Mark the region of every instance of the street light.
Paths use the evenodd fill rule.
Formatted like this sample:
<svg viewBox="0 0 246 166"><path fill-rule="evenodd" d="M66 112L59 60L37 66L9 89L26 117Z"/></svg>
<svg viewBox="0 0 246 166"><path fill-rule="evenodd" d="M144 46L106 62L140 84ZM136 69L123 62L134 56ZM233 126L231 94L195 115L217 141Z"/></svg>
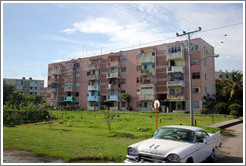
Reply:
<svg viewBox="0 0 246 166"><path fill-rule="evenodd" d="M190 84L189 88L191 89L189 89L190 95L190 106L191 104L190 109L191 107L190 115L191 125L192 127L194 123L193 122L193 118L194 120L193 116L194 118L193 111L193 103L192 92L193 94L192 87L192 80L191 76L192 76L190 73L190 80L189 78ZM208 56L202 59L201 59L198 61L194 63L189 62L191 63L189 64L190 72L191 73L192 73L191 68L192 65L197 64L197 63L202 61L203 60L207 58L212 57L218 58L219 56L218 54L214 54L209 56Z"/></svg>

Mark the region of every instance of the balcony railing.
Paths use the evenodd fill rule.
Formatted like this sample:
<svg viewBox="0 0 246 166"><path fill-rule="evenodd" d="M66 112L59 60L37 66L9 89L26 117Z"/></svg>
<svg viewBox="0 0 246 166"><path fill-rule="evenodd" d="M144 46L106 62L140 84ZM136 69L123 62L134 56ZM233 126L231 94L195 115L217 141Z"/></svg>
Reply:
<svg viewBox="0 0 246 166"><path fill-rule="evenodd" d="M173 94L175 95L168 94L167 97L168 100L185 100L185 98L184 94L180 94L182 93L178 94Z"/></svg>
<svg viewBox="0 0 246 166"><path fill-rule="evenodd" d="M61 70L52 70L51 73L52 75L56 75L61 74Z"/></svg>
<svg viewBox="0 0 246 166"><path fill-rule="evenodd" d="M120 99L119 95L108 95L107 98L108 101L115 101L119 102L120 100Z"/></svg>
<svg viewBox="0 0 246 166"><path fill-rule="evenodd" d="M75 102L75 100L73 96L66 96L68 97L63 97L65 98L61 101L64 102Z"/></svg>
<svg viewBox="0 0 246 166"><path fill-rule="evenodd" d="M94 80L98 79L98 75L88 75L89 80Z"/></svg>
<svg viewBox="0 0 246 166"><path fill-rule="evenodd" d="M167 53L166 60L168 61L169 60L180 59L184 59L184 53L182 50L181 52L171 53Z"/></svg>
<svg viewBox="0 0 246 166"><path fill-rule="evenodd" d="M119 77L119 73L117 72L113 72L115 73L109 73L107 74L107 78L118 78Z"/></svg>
<svg viewBox="0 0 246 166"><path fill-rule="evenodd" d="M120 90L120 88L119 84L115 83L117 84L108 84L108 90Z"/></svg>
<svg viewBox="0 0 246 166"><path fill-rule="evenodd" d="M89 102L100 102L100 97L98 96L88 96L88 98L87 98Z"/></svg>
<svg viewBox="0 0 246 166"><path fill-rule="evenodd" d="M140 100L154 100L155 95L153 94L141 94L141 91L140 94Z"/></svg>
<svg viewBox="0 0 246 166"><path fill-rule="evenodd" d="M117 61L111 61L109 62L108 63L108 67L115 67L119 66L119 62Z"/></svg>
<svg viewBox="0 0 246 166"><path fill-rule="evenodd" d="M94 91L94 90L98 91L99 90L99 86L95 86L94 84L94 86L90 85L89 87L88 85L88 91Z"/></svg>
<svg viewBox="0 0 246 166"><path fill-rule="evenodd" d="M53 93L58 92L58 88L51 88L51 93Z"/></svg>
<svg viewBox="0 0 246 166"><path fill-rule="evenodd" d="M150 71L149 69L142 69L140 73L141 76L151 75L155 75L155 70Z"/></svg>
<svg viewBox="0 0 246 166"><path fill-rule="evenodd" d="M70 92L75 91L75 87L73 86L69 87L64 87L64 92Z"/></svg>
<svg viewBox="0 0 246 166"><path fill-rule="evenodd" d="M181 81L167 81L167 87L174 86L180 86L184 87L184 81L183 80Z"/></svg>
<svg viewBox="0 0 246 166"><path fill-rule="evenodd" d="M155 63L155 56L153 56L150 54L146 55L143 55L140 59L140 63Z"/></svg>
<svg viewBox="0 0 246 166"><path fill-rule="evenodd" d="M184 73L184 71L185 73L184 66L171 66L171 68L167 67L167 73Z"/></svg>

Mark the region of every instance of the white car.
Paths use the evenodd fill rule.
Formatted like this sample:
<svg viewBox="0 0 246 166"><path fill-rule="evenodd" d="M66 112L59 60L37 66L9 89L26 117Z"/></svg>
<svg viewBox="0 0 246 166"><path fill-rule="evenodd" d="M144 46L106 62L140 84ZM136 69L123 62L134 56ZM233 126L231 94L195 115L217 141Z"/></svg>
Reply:
<svg viewBox="0 0 246 166"><path fill-rule="evenodd" d="M183 163L198 163L203 161L208 158L208 159L213 160L215 157L215 150L217 147L221 147L221 143L222 144L220 131L214 134L208 134L204 129L196 127L188 126L176 125L168 126L160 127L156 132L153 138L145 140L129 146L127 149L127 153L125 163L174 163L178 162Z"/></svg>

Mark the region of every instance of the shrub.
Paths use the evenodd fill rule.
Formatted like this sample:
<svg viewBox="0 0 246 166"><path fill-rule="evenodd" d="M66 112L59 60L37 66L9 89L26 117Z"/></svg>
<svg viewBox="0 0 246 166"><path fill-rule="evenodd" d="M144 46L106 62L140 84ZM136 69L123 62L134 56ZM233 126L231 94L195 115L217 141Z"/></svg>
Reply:
<svg viewBox="0 0 246 166"><path fill-rule="evenodd" d="M232 110L231 109L230 115L234 117L239 117L239 115L238 111Z"/></svg>
<svg viewBox="0 0 246 166"><path fill-rule="evenodd" d="M207 109L205 108L201 108L203 109L200 109L200 113L203 114L209 114L211 112Z"/></svg>
<svg viewBox="0 0 246 166"><path fill-rule="evenodd" d="M243 106L239 104L235 103L231 104L228 106L228 108L231 112L233 110L238 112L239 116L242 116L243 114Z"/></svg>
<svg viewBox="0 0 246 166"><path fill-rule="evenodd" d="M191 112L187 110L184 111L185 114L189 114Z"/></svg>
<svg viewBox="0 0 246 166"><path fill-rule="evenodd" d="M222 114L229 114L229 112L227 108L228 106L228 104L223 102L219 102L221 103L217 103L215 106L215 109L217 113Z"/></svg>

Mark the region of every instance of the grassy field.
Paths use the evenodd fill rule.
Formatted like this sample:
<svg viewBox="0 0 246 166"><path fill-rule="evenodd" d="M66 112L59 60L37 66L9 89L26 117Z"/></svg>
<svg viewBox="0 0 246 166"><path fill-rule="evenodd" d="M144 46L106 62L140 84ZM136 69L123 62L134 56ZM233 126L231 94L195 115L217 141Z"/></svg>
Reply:
<svg viewBox="0 0 246 166"><path fill-rule="evenodd" d="M103 111L91 112L87 111L79 112L73 112L53 111L57 118L50 125L48 122L20 125L13 127L3 127L3 140L4 148L13 148L32 151L34 154L62 158L69 162L72 160L100 160L118 162L123 162L127 151L127 146L150 137L155 132L156 124L155 112L141 112L119 111L110 112L113 118L111 120L111 131L110 133L105 119L105 115ZM186 125L190 124L190 114L174 113L158 113L158 126L173 125L177 125L181 124ZM219 130L217 129L206 127L212 123L212 116L195 114L194 119L199 127L201 127L212 133L213 133ZM215 117L214 120L215 123L231 119L230 117Z"/></svg>

